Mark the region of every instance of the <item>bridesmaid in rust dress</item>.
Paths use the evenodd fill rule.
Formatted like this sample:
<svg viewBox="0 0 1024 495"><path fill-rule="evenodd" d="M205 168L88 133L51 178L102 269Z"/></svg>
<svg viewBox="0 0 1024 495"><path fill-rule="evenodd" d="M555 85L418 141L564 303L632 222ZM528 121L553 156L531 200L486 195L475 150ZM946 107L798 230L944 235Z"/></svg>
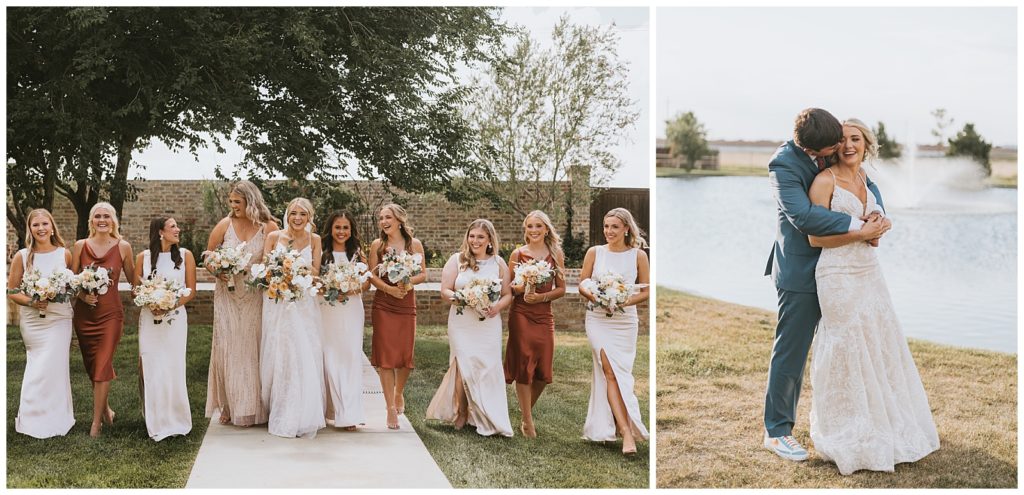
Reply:
<svg viewBox="0 0 1024 495"><path fill-rule="evenodd" d="M398 415L404 414L404 387L414 365L413 360L416 325L416 304L413 286L426 280L426 271L423 246L419 240L412 237L412 228L408 225L406 210L397 204L389 204L382 207L378 215L380 235L372 244L369 253L370 281L376 288L371 316L373 330L370 362L378 371L387 408L386 424L389 429L399 429ZM378 275L378 267L387 249L400 253L405 252L421 255L421 273L411 277L410 284L396 283Z"/></svg>
<svg viewBox="0 0 1024 495"><path fill-rule="evenodd" d="M550 219L543 211L536 210L529 213L523 223L525 245L516 249L510 256L509 267L513 272L518 265L534 259L546 261L556 270L553 279L537 287L511 285L514 296L509 315L509 332L504 371L506 384L516 383L516 393L522 416L521 430L524 436L533 438L537 436L532 414L532 410L546 385L552 382L552 370L554 346L554 320L550 302L565 295L564 260L560 238L554 229Z"/></svg>
<svg viewBox="0 0 1024 495"><path fill-rule="evenodd" d="M110 203L100 202L91 208L89 223L89 238L75 242L72 260L72 270L78 274L84 267L94 265L108 269L111 286L105 294L99 295L80 293L74 307L73 327L77 336L85 367L93 385L94 403L90 436L96 437L100 435L103 423L112 424L116 413L109 407L108 399L111 382L116 376L113 367L113 358L123 331L124 312L117 286L123 271L128 281L135 279L131 244L121 239L116 211Z"/></svg>

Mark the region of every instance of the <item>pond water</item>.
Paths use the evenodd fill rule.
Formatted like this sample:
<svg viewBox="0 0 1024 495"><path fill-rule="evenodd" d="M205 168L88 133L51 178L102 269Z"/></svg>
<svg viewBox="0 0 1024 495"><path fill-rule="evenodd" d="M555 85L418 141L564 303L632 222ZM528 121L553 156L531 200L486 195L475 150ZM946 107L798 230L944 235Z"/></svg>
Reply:
<svg viewBox="0 0 1024 495"><path fill-rule="evenodd" d="M883 239L878 252L881 266L906 336L959 346L1017 353L1017 189L985 188L970 191L938 191L925 200L912 203L887 205L894 227ZM776 206L766 177L657 178L657 284L735 303L777 310L775 285L763 273L774 238ZM880 183L883 200L887 197L886 184Z"/></svg>

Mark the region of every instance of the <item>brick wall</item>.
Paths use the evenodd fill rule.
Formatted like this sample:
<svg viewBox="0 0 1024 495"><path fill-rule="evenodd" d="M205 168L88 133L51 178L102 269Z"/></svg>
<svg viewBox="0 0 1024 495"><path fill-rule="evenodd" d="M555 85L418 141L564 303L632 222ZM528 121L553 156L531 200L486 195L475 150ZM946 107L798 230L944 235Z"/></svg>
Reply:
<svg viewBox="0 0 1024 495"><path fill-rule="evenodd" d="M410 195L406 205L410 224L414 227L415 235L430 249L440 251L444 257L458 250L468 224L479 217L493 221L502 243L522 243L522 217L517 214L499 211L485 201L465 205L451 204L439 193ZM138 189L138 200L125 203L120 226L121 233L137 253L147 248L149 221L155 217L165 215L173 216L179 223L194 224L196 232L209 232L219 219L208 219L203 204L203 185L209 181L197 180L155 180L151 181L131 181ZM64 238L69 244L74 242L77 214L68 200L58 195L53 214ZM391 195L386 193L382 184L363 181L353 182L352 186L360 191L365 200L374 205L391 201ZM573 231L587 239L589 230L589 204L581 204L574 216ZM17 248L17 236L9 223L7 227L8 263ZM564 223L564 207L548 213L556 227L561 230ZM372 232L360 232L363 239L367 241L376 236L376 221L367 219L362 225L368 222L375 226ZM279 218L284 214L276 210L273 214Z"/></svg>
<svg viewBox="0 0 1024 495"><path fill-rule="evenodd" d="M553 303L553 312L555 316L556 331L584 332L585 301L576 292L571 292ZM440 292L436 290L417 290L417 323L423 325L446 325L450 306L441 300ZM200 290L197 295L186 307L190 325L211 325L213 318L213 292L208 290ZM133 304L128 291L121 291L122 303L125 309L125 321L130 326L137 325L140 309ZM641 334L647 334L649 330L649 303L638 305L639 327ZM373 291L363 294L366 324L370 325ZM9 303L8 316L8 325L18 325L17 306ZM507 327L508 310L501 315Z"/></svg>

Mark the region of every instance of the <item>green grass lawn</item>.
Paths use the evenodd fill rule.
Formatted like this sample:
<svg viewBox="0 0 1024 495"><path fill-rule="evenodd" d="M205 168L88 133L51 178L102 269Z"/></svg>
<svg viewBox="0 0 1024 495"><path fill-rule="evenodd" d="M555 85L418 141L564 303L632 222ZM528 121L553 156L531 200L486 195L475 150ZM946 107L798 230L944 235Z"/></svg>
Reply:
<svg viewBox="0 0 1024 495"><path fill-rule="evenodd" d="M554 383L547 388L534 410L539 438L528 440L518 433L519 413L512 386L507 388L512 423L517 432L514 438L487 438L478 436L470 426L458 432L453 427L423 420L426 408L447 367L449 350L444 326L420 327L416 351L417 369L413 372L406 392L408 417L434 458L454 487L648 487L649 445L641 441L636 457L623 458L620 443L598 444L580 439L587 409L591 368L590 351L584 334L558 334L556 344ZM40 440L16 433L14 428L26 355L17 327L7 327L7 483L9 488L50 487L147 487L184 488L208 424L203 416L211 338L210 326L191 326L188 345L187 378L194 425L190 435L156 442L149 440L140 410L137 364L138 341L136 328L127 328L114 360L118 378L113 382L110 402L117 415L114 427L105 427L103 437L96 441L88 436L91 419L91 385L83 367L78 349L72 349L71 372L76 424L67 436ZM641 334L635 366L636 390L648 427L648 336Z"/></svg>
<svg viewBox="0 0 1024 495"><path fill-rule="evenodd" d="M639 441L637 455L628 459L621 454L621 442L601 444L581 439L587 411L592 369L591 350L583 333L556 333L553 383L546 388L534 410L538 438L528 440L519 433L520 415L513 385L506 388L515 437L479 437L470 426L458 431L449 425L423 419L427 406L448 367L449 350L444 326L422 327L418 329L416 349L416 368L406 389L407 416L433 457L454 487L492 488L591 487L645 488L649 486L649 443ZM648 416L648 390L649 348L647 335L640 335L634 371L636 382L635 389L646 426L650 426Z"/></svg>
<svg viewBox="0 0 1024 495"><path fill-rule="evenodd" d="M115 369L118 375L111 388L110 403L117 415L113 426L104 426L103 435L99 440L88 437L92 414L91 384L83 366L78 348L71 349L71 380L76 423L67 436L39 440L15 432L14 423L18 407L25 362L25 352L18 327L7 326L7 486L11 488L46 487L50 488L71 487L129 487L136 488L159 487L184 487L208 424L207 419L203 418L212 329L208 326L191 326L188 343L187 380L194 427L189 435L168 438L156 443L149 439L141 412L138 384L138 333L135 327L127 327L115 357Z"/></svg>

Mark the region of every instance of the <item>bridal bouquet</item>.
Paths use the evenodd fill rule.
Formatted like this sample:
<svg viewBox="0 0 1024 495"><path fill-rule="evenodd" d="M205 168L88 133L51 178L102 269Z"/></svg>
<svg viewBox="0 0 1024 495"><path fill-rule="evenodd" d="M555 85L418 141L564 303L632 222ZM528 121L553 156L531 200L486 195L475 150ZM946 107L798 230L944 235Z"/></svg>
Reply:
<svg viewBox="0 0 1024 495"><path fill-rule="evenodd" d="M454 298L456 310L456 314L462 315L465 308L470 308L478 313L480 322L485 320L487 310L492 304L500 299L502 287L501 279L473 278L461 289L454 292Z"/></svg>
<svg viewBox="0 0 1024 495"><path fill-rule="evenodd" d="M112 282L107 269L101 266L98 267L94 264L83 268L81 272L75 276L74 283L77 288L87 294L98 295L102 295L106 294Z"/></svg>
<svg viewBox="0 0 1024 495"><path fill-rule="evenodd" d="M543 260L532 259L526 262L519 263L514 270L514 276L513 285L525 285L525 293L533 292L535 288L551 280L554 275L554 269L548 262Z"/></svg>
<svg viewBox="0 0 1024 495"><path fill-rule="evenodd" d="M159 316L154 314L153 324L161 324L167 312L176 308L180 299L191 294L191 289L185 287L178 281L167 279L159 275L155 275L145 280L134 290L135 296L133 301L136 306L148 308L152 312L159 311L165 313ZM179 313L175 311L172 317ZM169 318L168 323L174 320Z"/></svg>
<svg viewBox="0 0 1024 495"><path fill-rule="evenodd" d="M298 301L307 295L315 296L319 289L319 285L313 280L311 263L302 258L298 250L286 250L283 246L279 246L267 255L266 263L254 264L251 268L251 279L247 284L264 291L265 295L276 302L284 301L291 302Z"/></svg>
<svg viewBox="0 0 1024 495"><path fill-rule="evenodd" d="M587 310L604 309L607 317L612 317L614 312L624 313L622 306L630 296L638 292L640 288L646 287L646 284L637 284L627 283L622 275L612 272L608 272L601 275L580 282L580 287L589 291L597 299L597 303L587 302Z"/></svg>
<svg viewBox="0 0 1024 495"><path fill-rule="evenodd" d="M8 290L9 294L20 293L30 297L33 302L43 301L61 303L70 301L77 291L76 278L73 272L67 269L57 269L51 272L48 277L43 277L39 269L34 267L23 276L20 286L15 289ZM39 318L45 318L47 314L43 311L39 311Z"/></svg>
<svg viewBox="0 0 1024 495"><path fill-rule="evenodd" d="M205 260L206 263L216 275L228 275L227 285L228 291L235 291L235 286L234 275L244 272L252 254L243 252L247 244L244 242L234 247L221 247L216 250L207 252Z"/></svg>
<svg viewBox="0 0 1024 495"><path fill-rule="evenodd" d="M419 253L412 253L404 252L400 254L396 252L393 248L388 248L383 257L378 267L378 275L382 277L386 275L391 282L396 284L400 282L408 285L412 276L414 276L422 272L422 255Z"/></svg>
<svg viewBox="0 0 1024 495"><path fill-rule="evenodd" d="M370 275L366 264L359 262L330 263L320 279L323 284L325 300L333 307L337 301L340 294L342 296L341 304L347 304L348 298L347 293L360 288Z"/></svg>

